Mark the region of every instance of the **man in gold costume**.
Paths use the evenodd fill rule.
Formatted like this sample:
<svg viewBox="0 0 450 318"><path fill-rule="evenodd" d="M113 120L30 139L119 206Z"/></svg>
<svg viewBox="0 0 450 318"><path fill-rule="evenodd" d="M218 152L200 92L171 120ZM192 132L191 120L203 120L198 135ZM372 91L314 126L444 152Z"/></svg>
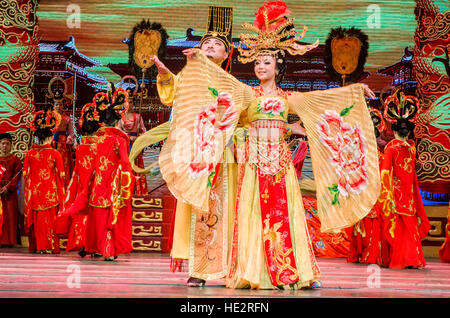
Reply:
<svg viewBox="0 0 450 318"><path fill-rule="evenodd" d="M236 191L237 165L234 158L235 154L231 147L224 151L224 164L219 164L216 168L216 176L213 182L211 193L211 205L208 212L203 212L180 200L177 201L173 231L171 254L171 270L174 271L181 266L183 260L189 260L189 279L187 283L189 287L199 287L204 285L206 280L217 279L225 277L227 271L228 245L230 233L229 225L233 217L234 206ZM232 8L224 7L209 7L209 15L207 25L207 30L200 42L200 50L212 61L226 70L229 70L233 51L232 34ZM157 88L161 102L168 107L172 106L178 87L178 75L173 74L155 55L152 60L158 69ZM171 127L171 122L169 121L158 126L136 139L130 154L130 161L134 163L134 158L147 146L166 139ZM234 142L244 140L245 115L240 117L240 129L236 130ZM190 48L183 51L187 58L194 56L199 48ZM138 172L148 172L152 166L143 169L133 166L134 170Z"/></svg>

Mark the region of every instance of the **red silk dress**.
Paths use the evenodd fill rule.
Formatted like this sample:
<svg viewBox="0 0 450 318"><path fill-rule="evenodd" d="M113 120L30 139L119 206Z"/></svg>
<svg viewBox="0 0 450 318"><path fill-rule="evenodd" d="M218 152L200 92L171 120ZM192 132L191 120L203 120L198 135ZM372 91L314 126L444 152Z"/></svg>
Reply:
<svg viewBox="0 0 450 318"><path fill-rule="evenodd" d="M131 149L134 142L138 136L146 131L144 124L143 119L141 115L137 113L132 113L132 118L128 120L124 114L119 122L118 128L122 130L127 133L130 139L129 149ZM133 172L135 176L136 180L134 191L135 195L144 195L148 193L148 189L146 177L144 174L140 174ZM136 167L144 168L143 153L141 152L135 160Z"/></svg>
<svg viewBox="0 0 450 318"><path fill-rule="evenodd" d="M72 177L67 190L65 206L69 206L73 204L76 199L78 193L81 193L84 187L89 184L91 178L95 167L96 149L96 136L82 136L82 144L78 145L76 151L76 160ZM66 250L67 251L79 250L85 246L86 230L88 215L88 207L76 213L69 215L68 210L66 210L59 214L57 218L56 228L57 234L62 234L67 235L68 240Z"/></svg>
<svg viewBox="0 0 450 318"><path fill-rule="evenodd" d="M61 114L61 121L54 135L52 143L53 148L57 149L60 153L64 164L65 174L64 184L66 189L71 179L73 169L72 144L67 142L69 137L73 140L73 129L72 125L71 118L65 114Z"/></svg>
<svg viewBox="0 0 450 318"><path fill-rule="evenodd" d="M365 264L376 264L381 265L381 241L380 204L377 202L367 216L353 226L351 233L351 242L347 259L347 261L353 263L357 262ZM382 151L378 149L380 171L384 155Z"/></svg>
<svg viewBox="0 0 450 318"><path fill-rule="evenodd" d="M128 156L129 139L127 135L119 129L111 127L101 127L97 133L97 155L95 159L95 172L89 188L89 209L86 233L86 243L85 250L89 253L101 253L105 258L132 252L132 220L131 197L133 192L134 178Z"/></svg>
<svg viewBox="0 0 450 318"><path fill-rule="evenodd" d="M3 211L2 215L3 221L0 225L0 245L12 245L17 244L18 219L19 215L18 204L18 197L17 193L18 185L21 176L22 162L16 155L12 154L4 157L0 157L0 166L3 166L6 170L0 182L0 189L6 186L7 190L2 194L0 196L1 203L3 207Z"/></svg>
<svg viewBox="0 0 450 318"><path fill-rule="evenodd" d="M399 269L409 267L425 267L425 262L421 242L427 235L430 228L430 224L423 205L419 190L417 177L415 169L415 161L416 149L412 140L404 141L395 139L388 143L385 149L381 170L381 191L378 203L381 207L381 220L382 231L381 235L382 245L382 266Z"/></svg>
<svg viewBox="0 0 450 318"><path fill-rule="evenodd" d="M26 232L29 236L29 251L51 251L58 254L60 250L59 239L55 232L55 222L58 211L63 209L65 193L64 186L64 179L65 173L61 154L56 150L52 148L50 144L43 145L34 144L25 156L23 170L25 186L24 190L25 198L24 223Z"/></svg>

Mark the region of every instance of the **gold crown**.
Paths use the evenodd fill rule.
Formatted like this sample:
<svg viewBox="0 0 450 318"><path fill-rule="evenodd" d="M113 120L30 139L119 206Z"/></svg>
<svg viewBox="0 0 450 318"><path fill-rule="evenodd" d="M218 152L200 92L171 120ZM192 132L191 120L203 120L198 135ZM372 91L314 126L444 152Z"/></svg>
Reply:
<svg viewBox="0 0 450 318"><path fill-rule="evenodd" d="M299 42L304 36L307 30L306 26L303 27L303 31L299 34L294 27L293 19L286 17L291 12L286 10L284 2L280 1L267 2L266 4L259 8L254 25L247 23L242 25L243 29L257 33L255 34L242 34L240 38L240 43L238 48L240 55L238 58L240 62L245 63L251 62L255 60L257 56L264 55L275 55L280 52L284 56L286 51L292 55L302 55L315 48L319 45L319 40L312 44L304 45ZM274 13L271 12L274 2L278 10ZM284 13L278 9L281 2L284 6ZM255 23L263 17L264 23L261 25Z"/></svg>

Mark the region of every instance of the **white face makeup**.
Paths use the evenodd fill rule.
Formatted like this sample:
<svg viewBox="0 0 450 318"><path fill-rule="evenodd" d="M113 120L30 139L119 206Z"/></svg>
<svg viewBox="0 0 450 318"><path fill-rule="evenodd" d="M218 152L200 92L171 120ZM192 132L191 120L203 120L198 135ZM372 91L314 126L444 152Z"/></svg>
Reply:
<svg viewBox="0 0 450 318"><path fill-rule="evenodd" d="M254 66L254 70L255 74L260 81L263 82L275 79L276 76L278 71L275 57L266 55L262 56L258 56L255 61Z"/></svg>

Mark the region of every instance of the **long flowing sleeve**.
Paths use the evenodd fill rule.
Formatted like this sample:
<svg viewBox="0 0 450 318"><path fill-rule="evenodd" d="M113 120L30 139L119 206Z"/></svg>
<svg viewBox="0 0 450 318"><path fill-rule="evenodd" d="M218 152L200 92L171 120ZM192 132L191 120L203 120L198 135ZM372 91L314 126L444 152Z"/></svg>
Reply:
<svg viewBox="0 0 450 318"><path fill-rule="evenodd" d="M146 147L154 144L163 140L167 138L171 127L171 123L172 122L168 121L164 123L157 126L137 137L132 146L130 153L129 158L132 168L136 172L145 174L150 172L152 165L150 165L144 168L141 168L136 165L135 160L139 155Z"/></svg>
<svg viewBox="0 0 450 318"><path fill-rule="evenodd" d="M142 117L140 117L142 121L140 125L144 128L137 131L141 134L137 137L132 146L129 157L131 164L133 170L138 173L145 174L149 173L154 164L148 166L143 168L137 166L135 160L146 147L161 141L167 138L171 127L171 122L168 121L146 132ZM178 86L178 76L170 72L169 73L157 76L157 89L160 100L165 106L172 106L174 99L176 90Z"/></svg>
<svg viewBox="0 0 450 318"><path fill-rule="evenodd" d="M186 65L178 76L178 85L173 104L173 118L169 135L162 149L159 159L161 173L171 192L177 199L190 204L204 211L208 209L208 200L213 170L222 158L223 150L233 133L242 111L246 109L254 96L251 87L245 85L219 67L200 52L193 58L189 59ZM219 98L223 98L223 103L230 106L220 108ZM209 160L198 160L193 158L198 154Z"/></svg>
<svg viewBox="0 0 450 318"><path fill-rule="evenodd" d="M162 75L158 74L157 79L157 88L158 94L162 103L167 106L172 106L175 97L175 93L177 89L178 85L178 76L170 72Z"/></svg>
<svg viewBox="0 0 450 318"><path fill-rule="evenodd" d="M316 185L318 208L318 215L321 221L321 232L328 232L353 225L368 214L378 198L380 191L380 178L376 140L373 126L364 96L364 90L362 84L355 84L344 87L304 93L292 93L288 98L290 109L298 115L304 124L307 133Z"/></svg>

